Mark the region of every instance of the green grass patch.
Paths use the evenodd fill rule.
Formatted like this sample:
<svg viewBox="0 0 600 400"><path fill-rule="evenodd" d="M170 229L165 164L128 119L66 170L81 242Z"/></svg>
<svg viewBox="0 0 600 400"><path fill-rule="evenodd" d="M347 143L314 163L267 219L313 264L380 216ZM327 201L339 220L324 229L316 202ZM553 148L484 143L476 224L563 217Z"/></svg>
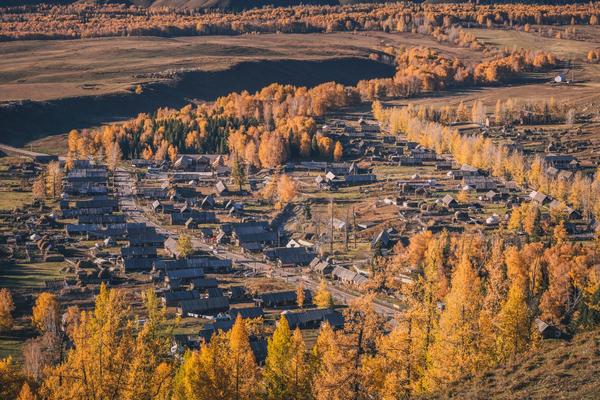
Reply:
<svg viewBox="0 0 600 400"><path fill-rule="evenodd" d="M45 281L59 279L65 276L59 270L66 264L63 262L50 262L46 263L16 264L0 263L0 287L25 289L23 288L41 288L45 286Z"/></svg>

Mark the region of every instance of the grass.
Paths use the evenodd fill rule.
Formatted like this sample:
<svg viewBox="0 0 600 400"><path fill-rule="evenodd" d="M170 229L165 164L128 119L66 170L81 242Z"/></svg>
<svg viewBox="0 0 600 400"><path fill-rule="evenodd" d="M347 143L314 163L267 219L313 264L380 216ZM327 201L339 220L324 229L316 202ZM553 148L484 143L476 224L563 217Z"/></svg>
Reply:
<svg viewBox="0 0 600 400"><path fill-rule="evenodd" d="M0 192L0 210L12 210L16 208L21 207L26 204L31 203L33 199L33 195L32 192L15 192L12 191L8 192Z"/></svg>
<svg viewBox="0 0 600 400"><path fill-rule="evenodd" d="M437 399L539 399L597 399L600 385L600 330L578 334L571 342L551 340L542 341L537 349L524 354L513 361L488 371L483 371L475 377L464 377L430 398Z"/></svg>
<svg viewBox="0 0 600 400"><path fill-rule="evenodd" d="M59 271L65 264L62 262L50 262L46 263L16 264L0 263L0 287L5 287L11 289L36 289L44 287L45 281L62 278L64 275Z"/></svg>

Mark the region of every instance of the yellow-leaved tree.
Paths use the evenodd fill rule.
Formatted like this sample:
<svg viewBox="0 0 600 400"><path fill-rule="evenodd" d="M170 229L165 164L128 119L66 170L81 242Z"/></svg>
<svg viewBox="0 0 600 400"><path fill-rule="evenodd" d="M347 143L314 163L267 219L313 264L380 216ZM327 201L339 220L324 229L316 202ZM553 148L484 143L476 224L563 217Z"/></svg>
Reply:
<svg viewBox="0 0 600 400"><path fill-rule="evenodd" d="M12 313L15 308L11 293L8 289L4 288L0 290L0 331L3 331L12 329L14 323Z"/></svg>
<svg viewBox="0 0 600 400"><path fill-rule="evenodd" d="M58 300L57 300L55 295L47 292L44 292L39 295L33 308L32 319L33 324L41 333L48 332L58 332L60 323L59 306Z"/></svg>
<svg viewBox="0 0 600 400"><path fill-rule="evenodd" d="M451 289L444 301L445 308L441 315L434 343L429 350L430 367L427 372L427 385L430 390L443 384L454 380L464 374L473 373L479 370L481 364L479 350L480 333L478 323L483 298L480 279L468 256L463 256L452 276Z"/></svg>
<svg viewBox="0 0 600 400"><path fill-rule="evenodd" d="M331 294L327 286L327 282L325 280L321 280L320 284L314 297L314 302L317 307L322 308L331 308L333 305L333 299Z"/></svg>
<svg viewBox="0 0 600 400"><path fill-rule="evenodd" d="M170 373L168 349L163 326L164 310L159 306L151 290L147 292L144 300L147 316L143 327L133 317L122 292L108 289L103 283L96 298L94 310L82 312L78 323L72 330L73 348L69 350L63 362L47 371L47 377L43 383L41 390L43 397L53 400L82 399L167 399L170 391Z"/></svg>
<svg viewBox="0 0 600 400"><path fill-rule="evenodd" d="M185 355L183 361L176 374L173 393L173 398L179 400L252 400L257 398L260 387L258 383L259 377L259 371L249 340L246 323L239 314L229 334L220 331L211 337L209 343L204 343L199 351L188 351Z"/></svg>
<svg viewBox="0 0 600 400"><path fill-rule="evenodd" d="M263 374L263 386L265 398L269 400L286 400L291 398L291 365L290 363L292 351L292 336L287 319L282 315L277 323L277 327L268 342L268 351Z"/></svg>

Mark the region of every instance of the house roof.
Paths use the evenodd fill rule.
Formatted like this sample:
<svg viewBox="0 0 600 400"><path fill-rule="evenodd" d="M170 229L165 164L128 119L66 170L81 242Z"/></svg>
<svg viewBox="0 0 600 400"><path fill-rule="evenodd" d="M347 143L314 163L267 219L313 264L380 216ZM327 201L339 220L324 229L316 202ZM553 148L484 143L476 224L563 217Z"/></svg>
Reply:
<svg viewBox="0 0 600 400"><path fill-rule="evenodd" d="M341 266L336 266L332 272L332 275L337 278L344 281L353 281L357 273L349 270Z"/></svg>
<svg viewBox="0 0 600 400"><path fill-rule="evenodd" d="M446 205L446 206L450 206L452 203L456 203L456 201L453 197L448 194L441 199L442 203Z"/></svg>
<svg viewBox="0 0 600 400"><path fill-rule="evenodd" d="M314 253L308 249L304 247L279 247L277 248L267 249L263 251L267 258L271 260L278 260L281 264L286 265L291 265L295 264L302 265L307 265L312 261L314 257Z"/></svg>
<svg viewBox="0 0 600 400"><path fill-rule="evenodd" d="M529 196L533 202L534 201L535 201L541 204L547 200L548 196L538 191L532 191Z"/></svg>
<svg viewBox="0 0 600 400"><path fill-rule="evenodd" d="M229 310L229 314L232 320L235 320L239 314L243 318L256 318L261 317L265 314L261 307L246 307L244 308L232 308Z"/></svg>
<svg viewBox="0 0 600 400"><path fill-rule="evenodd" d="M218 181L216 185L215 186L216 192L219 194L221 194L227 191L228 190L227 187L222 181Z"/></svg>
<svg viewBox="0 0 600 400"><path fill-rule="evenodd" d="M286 319L291 329L313 323L326 321L327 316L339 312L332 309L326 308L328 309L316 309L306 310L298 312L286 312L282 314Z"/></svg>
<svg viewBox="0 0 600 400"><path fill-rule="evenodd" d="M273 292L267 292L259 294L257 298L261 300L266 304L279 304L292 303L296 301L297 297L295 291L275 291ZM308 302L312 300L312 295L309 290L305 290L305 301Z"/></svg>
<svg viewBox="0 0 600 400"><path fill-rule="evenodd" d="M227 297L211 297L199 299L187 300L180 301L179 306L182 313L211 313L223 311L229 309L229 301Z"/></svg>
<svg viewBox="0 0 600 400"><path fill-rule="evenodd" d="M166 273L166 277L168 280L179 279L187 279L204 278L204 271L200 268L185 268L187 269L167 270Z"/></svg>
<svg viewBox="0 0 600 400"><path fill-rule="evenodd" d="M196 299L200 298L200 293L196 290L189 290L191 291L183 290L173 291L164 292L162 296L167 304L176 304L181 301L185 300L189 300Z"/></svg>

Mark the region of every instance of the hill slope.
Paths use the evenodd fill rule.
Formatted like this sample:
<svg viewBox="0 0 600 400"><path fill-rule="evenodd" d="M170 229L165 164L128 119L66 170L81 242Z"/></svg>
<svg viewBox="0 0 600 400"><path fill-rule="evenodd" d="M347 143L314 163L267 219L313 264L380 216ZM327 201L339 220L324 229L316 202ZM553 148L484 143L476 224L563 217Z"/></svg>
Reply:
<svg viewBox="0 0 600 400"><path fill-rule="evenodd" d="M460 381L449 386L443 391L432 397L432 399L545 399L600 399L600 329L576 336L571 342L553 341L546 341L542 343L541 348L524 355L513 364L501 367L474 378Z"/></svg>

